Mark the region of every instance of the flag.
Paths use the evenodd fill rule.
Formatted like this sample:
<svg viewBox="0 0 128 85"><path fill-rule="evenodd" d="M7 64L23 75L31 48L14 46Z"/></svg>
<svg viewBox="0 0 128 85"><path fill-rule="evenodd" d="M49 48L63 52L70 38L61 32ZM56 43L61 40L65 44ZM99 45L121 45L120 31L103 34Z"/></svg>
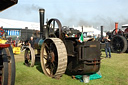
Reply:
<svg viewBox="0 0 128 85"><path fill-rule="evenodd" d="M81 44L84 40L83 37L83 33L82 31L80 38L79 37L79 42L81 42Z"/></svg>

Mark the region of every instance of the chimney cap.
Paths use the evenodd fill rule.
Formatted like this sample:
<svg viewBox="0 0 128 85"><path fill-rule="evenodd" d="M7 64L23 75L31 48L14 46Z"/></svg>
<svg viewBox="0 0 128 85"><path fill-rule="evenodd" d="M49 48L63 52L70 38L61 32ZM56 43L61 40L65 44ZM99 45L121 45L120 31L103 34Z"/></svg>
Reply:
<svg viewBox="0 0 128 85"><path fill-rule="evenodd" d="M39 9L40 12L45 12L45 9Z"/></svg>

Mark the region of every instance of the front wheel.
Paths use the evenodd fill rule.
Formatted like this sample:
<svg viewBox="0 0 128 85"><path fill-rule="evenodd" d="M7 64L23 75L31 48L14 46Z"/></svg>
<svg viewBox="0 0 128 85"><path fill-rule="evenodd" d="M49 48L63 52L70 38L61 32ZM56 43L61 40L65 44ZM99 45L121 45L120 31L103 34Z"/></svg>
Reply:
<svg viewBox="0 0 128 85"><path fill-rule="evenodd" d="M32 47L26 47L24 55L25 63L26 66L33 67L35 63L35 53Z"/></svg>

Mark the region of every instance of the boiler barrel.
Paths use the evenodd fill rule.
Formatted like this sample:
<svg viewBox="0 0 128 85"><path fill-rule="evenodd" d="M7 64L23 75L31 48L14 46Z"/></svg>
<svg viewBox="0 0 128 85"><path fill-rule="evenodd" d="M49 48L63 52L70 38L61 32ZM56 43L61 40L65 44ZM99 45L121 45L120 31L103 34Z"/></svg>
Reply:
<svg viewBox="0 0 128 85"><path fill-rule="evenodd" d="M34 40L34 49L41 49L41 47L44 41L43 39L38 38Z"/></svg>

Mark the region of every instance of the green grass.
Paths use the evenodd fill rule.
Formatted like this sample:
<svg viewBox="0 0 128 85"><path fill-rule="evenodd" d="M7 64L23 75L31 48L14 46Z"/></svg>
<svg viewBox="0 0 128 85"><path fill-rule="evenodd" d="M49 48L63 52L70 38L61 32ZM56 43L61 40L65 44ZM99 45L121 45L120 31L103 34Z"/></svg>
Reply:
<svg viewBox="0 0 128 85"><path fill-rule="evenodd" d="M102 78L100 79L92 80L87 84L86 85L124 85L128 85L128 53L117 54L113 53L112 52L112 57L111 59L107 58L103 58L101 62L101 66L100 71L102 75ZM20 61L16 62L16 78L15 85L85 85L83 82L78 81L80 80L73 79L69 76L65 74L64 74L60 80L53 79L48 77L43 74L40 64L36 64L35 66L30 68L31 67L26 67L23 63L23 61ZM103 51L102 53L102 57L105 57L105 53Z"/></svg>

